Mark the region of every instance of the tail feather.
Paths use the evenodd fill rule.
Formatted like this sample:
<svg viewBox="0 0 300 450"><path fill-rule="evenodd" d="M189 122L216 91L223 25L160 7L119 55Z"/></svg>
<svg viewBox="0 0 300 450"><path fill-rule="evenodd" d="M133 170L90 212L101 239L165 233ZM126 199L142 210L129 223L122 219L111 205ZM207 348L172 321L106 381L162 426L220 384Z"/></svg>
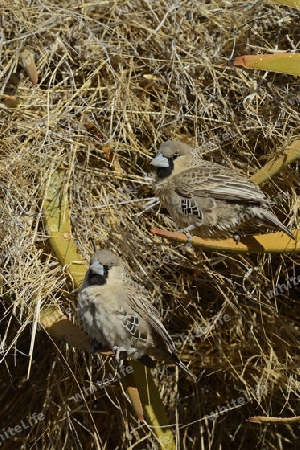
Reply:
<svg viewBox="0 0 300 450"><path fill-rule="evenodd" d="M197 382L197 377L186 367L184 363L180 360L175 352L175 348L172 344L172 348L168 349L164 348L154 347L151 348L151 355L158 360L163 360L167 364L176 364L185 374L187 376L195 383ZM149 364L148 357L151 360L148 355L144 355L138 360L148 367L154 367Z"/></svg>
<svg viewBox="0 0 300 450"><path fill-rule="evenodd" d="M197 382L197 378L185 365L178 357L176 354L177 353L171 352L173 353L169 353L171 357L177 366L182 369L187 376L195 383Z"/></svg>
<svg viewBox="0 0 300 450"><path fill-rule="evenodd" d="M279 229L288 235L291 239L295 240L295 237L291 231L283 224L280 221L272 212L266 209L260 208L253 208L254 218L254 220L266 226L270 226L272 228Z"/></svg>
<svg viewBox="0 0 300 450"><path fill-rule="evenodd" d="M197 382L197 378L183 363L179 360L180 361L176 363L177 366L181 368L190 379L195 383Z"/></svg>

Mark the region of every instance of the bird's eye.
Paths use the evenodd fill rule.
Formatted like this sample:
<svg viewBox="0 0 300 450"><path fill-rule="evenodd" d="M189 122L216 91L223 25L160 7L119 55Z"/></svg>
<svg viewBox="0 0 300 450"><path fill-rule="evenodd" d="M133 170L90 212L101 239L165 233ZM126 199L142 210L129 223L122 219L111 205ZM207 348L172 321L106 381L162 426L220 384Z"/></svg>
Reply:
<svg viewBox="0 0 300 450"><path fill-rule="evenodd" d="M175 154L171 156L173 157L169 158L173 161L180 156L179 154Z"/></svg>
<svg viewBox="0 0 300 450"><path fill-rule="evenodd" d="M108 271L113 267L113 263L108 263L110 264L102 264L105 271Z"/></svg>

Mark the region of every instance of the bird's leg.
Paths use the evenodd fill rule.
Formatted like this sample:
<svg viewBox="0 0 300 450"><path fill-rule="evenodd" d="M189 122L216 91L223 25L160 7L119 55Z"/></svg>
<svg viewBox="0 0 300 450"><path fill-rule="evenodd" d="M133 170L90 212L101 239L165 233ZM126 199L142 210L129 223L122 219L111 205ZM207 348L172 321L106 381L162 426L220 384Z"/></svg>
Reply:
<svg viewBox="0 0 300 450"><path fill-rule="evenodd" d="M237 244L240 242L241 238L241 237L238 233L234 233L232 236L234 240L236 243Z"/></svg>
<svg viewBox="0 0 300 450"><path fill-rule="evenodd" d="M197 226L192 224L185 228L179 230L179 232L184 233L188 239L187 244L191 244L193 237L190 233L190 231L191 231L196 228L196 227Z"/></svg>
<svg viewBox="0 0 300 450"><path fill-rule="evenodd" d="M123 360L126 359L128 351L127 353L127 350L125 348L121 347L114 346L113 349L114 356L116 361L117 361L119 367L122 367L123 363Z"/></svg>
<svg viewBox="0 0 300 450"><path fill-rule="evenodd" d="M248 236L246 235L248 234L241 230L238 230L238 232L233 232L232 235L231 235L234 240L237 244L240 242L241 238Z"/></svg>

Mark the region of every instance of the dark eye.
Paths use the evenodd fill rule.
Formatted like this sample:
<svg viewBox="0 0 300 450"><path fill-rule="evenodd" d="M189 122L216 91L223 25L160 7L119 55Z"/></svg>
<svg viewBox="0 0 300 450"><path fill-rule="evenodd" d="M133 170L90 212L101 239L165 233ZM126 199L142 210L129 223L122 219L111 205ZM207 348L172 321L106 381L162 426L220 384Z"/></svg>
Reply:
<svg viewBox="0 0 300 450"><path fill-rule="evenodd" d="M103 264L103 267L106 272L108 272L113 266L113 264L111 263L109 264Z"/></svg>
<svg viewBox="0 0 300 450"><path fill-rule="evenodd" d="M169 159L172 161L173 161L180 156L179 154L176 154L172 155L173 156Z"/></svg>

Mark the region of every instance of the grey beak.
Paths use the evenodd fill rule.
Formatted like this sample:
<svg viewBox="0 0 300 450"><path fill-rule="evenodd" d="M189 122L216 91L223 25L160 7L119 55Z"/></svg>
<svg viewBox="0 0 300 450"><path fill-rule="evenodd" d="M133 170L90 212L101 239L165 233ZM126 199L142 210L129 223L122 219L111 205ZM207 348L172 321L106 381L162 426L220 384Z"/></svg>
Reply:
<svg viewBox="0 0 300 450"><path fill-rule="evenodd" d="M168 159L161 154L158 154L151 162L152 165L156 167L160 167L167 168L169 167L169 163Z"/></svg>
<svg viewBox="0 0 300 450"><path fill-rule="evenodd" d="M102 275L103 277L104 273L104 268L102 264L98 261L95 261L94 263L90 265L90 270L95 274Z"/></svg>

